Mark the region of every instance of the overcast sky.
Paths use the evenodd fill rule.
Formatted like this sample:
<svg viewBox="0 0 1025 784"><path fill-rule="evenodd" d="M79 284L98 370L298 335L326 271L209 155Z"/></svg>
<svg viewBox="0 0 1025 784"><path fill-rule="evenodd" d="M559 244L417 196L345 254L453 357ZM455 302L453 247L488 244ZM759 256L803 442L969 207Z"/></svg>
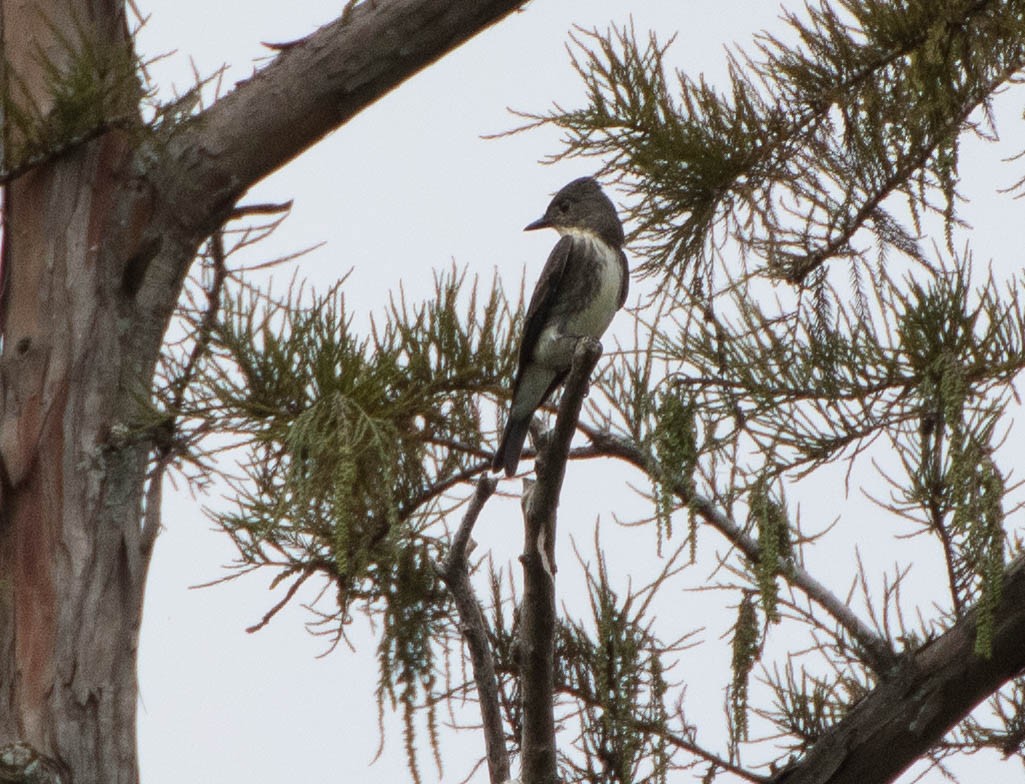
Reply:
<svg viewBox="0 0 1025 784"><path fill-rule="evenodd" d="M323 241L324 245L299 263L301 274L323 288L351 269L345 289L349 306L364 315L380 310L400 281L414 300L428 292L433 273L453 263L489 279L496 269L510 287L525 273L531 286L556 238L545 233L522 234L521 227L541 214L552 192L569 180L594 170L585 160L543 167L538 161L559 149L556 134L546 129L495 141L481 138L518 125L508 108L542 111L556 101L567 107L581 104L582 89L565 49L573 25L603 28L632 20L638 30L678 35L670 58L679 68L723 84L725 45L747 44L758 29L781 30L778 4L748 0L537 0L394 91L250 193L244 201L296 201L286 227L258 252L269 258ZM140 740L144 784L245 781L250 784L331 780L387 784L407 780L399 723L386 716L387 743L380 760L371 766L379 742L373 691L377 676L371 643L353 653L343 647L320 659L326 644L303 631L309 614L296 605L255 636L243 630L260 619L278 595L267 592L267 578L255 577L200 591L188 587L218 578L234 555L227 537L211 530L200 505L221 503L217 492L197 500L181 492L169 493L148 589L140 659ZM138 2L149 18L137 40L145 58L173 52L148 67L164 96L191 86L192 63L202 76L228 65L225 87L248 75L269 54L260 41L286 41L306 35L338 14L341 3L300 0L289 4L252 0L243 5L193 0ZM1000 254L1008 232L997 230L1019 206L984 193L975 226L997 239L976 248L983 260ZM445 783L462 781L480 750L480 737L468 732L446 759ZM588 541L596 511L564 512L559 525ZM515 561L515 544L506 546L493 529L516 525L514 509L501 520L489 519L499 562ZM712 681L707 696L693 688L720 722L721 683ZM983 153L973 177L992 180L1000 159ZM726 617L707 638L714 642L733 620ZM422 758L428 781L435 776L426 753ZM998 186L1011 184L1004 169ZM472 781L486 781L483 770Z"/></svg>

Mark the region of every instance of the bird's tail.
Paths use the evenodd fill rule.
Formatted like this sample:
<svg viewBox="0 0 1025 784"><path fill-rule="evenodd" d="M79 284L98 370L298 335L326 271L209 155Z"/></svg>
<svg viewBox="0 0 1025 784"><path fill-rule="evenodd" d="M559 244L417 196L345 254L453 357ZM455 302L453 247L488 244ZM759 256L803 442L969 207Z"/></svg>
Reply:
<svg viewBox="0 0 1025 784"><path fill-rule="evenodd" d="M531 414L524 418L510 418L506 425L502 438L493 460L492 471L496 472L503 469L507 477L513 476L516 470L528 432L531 419Z"/></svg>

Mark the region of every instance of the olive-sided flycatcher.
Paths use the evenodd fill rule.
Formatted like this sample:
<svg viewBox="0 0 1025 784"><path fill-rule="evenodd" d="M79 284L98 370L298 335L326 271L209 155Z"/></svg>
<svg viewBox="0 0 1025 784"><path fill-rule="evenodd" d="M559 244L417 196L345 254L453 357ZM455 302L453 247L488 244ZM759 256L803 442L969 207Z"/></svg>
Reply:
<svg viewBox="0 0 1025 784"><path fill-rule="evenodd" d="M577 339L583 337L600 338L627 298L629 270L623 249L624 232L614 206L594 179L586 177L572 181L556 194L542 218L526 226L526 231L552 227L562 235L549 257L530 299L518 356L518 365L512 388L512 402L508 420L492 465L492 471L504 470L508 477L515 473L533 414L565 379L570 369Z"/></svg>

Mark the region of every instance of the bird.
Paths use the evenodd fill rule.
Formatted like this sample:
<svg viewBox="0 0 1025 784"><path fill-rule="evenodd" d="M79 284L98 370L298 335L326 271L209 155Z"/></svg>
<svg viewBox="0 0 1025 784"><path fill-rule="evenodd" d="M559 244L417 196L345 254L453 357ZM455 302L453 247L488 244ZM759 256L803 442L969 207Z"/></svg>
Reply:
<svg viewBox="0 0 1025 784"><path fill-rule="evenodd" d="M572 181L556 193L542 217L526 226L525 231L554 228L561 236L548 258L529 301L519 349L508 418L492 464L492 472L504 471L508 478L515 474L533 414L565 379L569 372L578 339L585 337L600 339L627 297L629 288L629 266L623 249L625 234L614 205L593 177L583 177Z"/></svg>

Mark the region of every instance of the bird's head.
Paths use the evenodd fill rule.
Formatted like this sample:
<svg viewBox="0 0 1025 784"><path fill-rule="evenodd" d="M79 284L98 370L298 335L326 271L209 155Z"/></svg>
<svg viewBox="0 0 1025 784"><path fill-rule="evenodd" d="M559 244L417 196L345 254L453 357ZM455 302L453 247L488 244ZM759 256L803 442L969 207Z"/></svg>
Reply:
<svg viewBox="0 0 1025 784"><path fill-rule="evenodd" d="M548 228L554 228L562 234L572 231L592 232L616 247L622 246L625 240L622 226L613 204L603 191L597 181L590 177L583 177L570 182L555 195L543 216L525 227L526 231Z"/></svg>

